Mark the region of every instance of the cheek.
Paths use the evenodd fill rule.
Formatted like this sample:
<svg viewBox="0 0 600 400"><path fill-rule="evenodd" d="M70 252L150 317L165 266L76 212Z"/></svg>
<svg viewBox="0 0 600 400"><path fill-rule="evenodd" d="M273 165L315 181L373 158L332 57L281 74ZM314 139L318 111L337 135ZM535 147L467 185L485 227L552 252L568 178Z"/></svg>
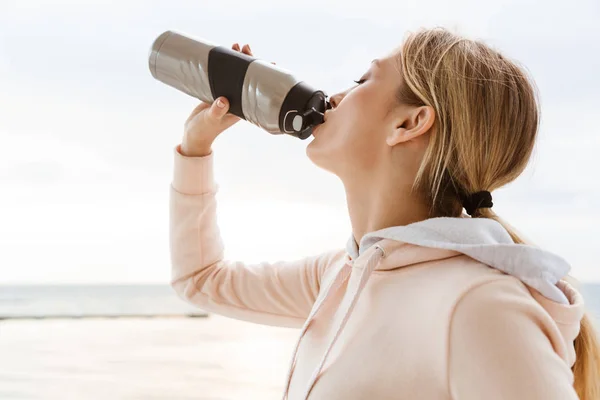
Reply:
<svg viewBox="0 0 600 400"><path fill-rule="evenodd" d="M377 102L377 95L366 90L359 92L357 91L346 97L326 124L318 131L316 136L307 148L307 155L316 165L333 172L340 172L344 170L368 167L376 160L377 149L380 145L380 134L383 116L383 111Z"/></svg>
<svg viewBox="0 0 600 400"><path fill-rule="evenodd" d="M343 100L331 121L331 125L327 127L327 134L331 140L336 142L340 145L349 146L351 147L360 145L367 141L372 131L377 129L377 125L379 117L378 112L378 108L374 101L373 94L366 90L357 90L351 93Z"/></svg>
<svg viewBox="0 0 600 400"><path fill-rule="evenodd" d="M380 95L365 90L360 96L356 96L350 107L344 110L344 119L338 132L337 126L334 135L346 149L347 155L356 159L361 159L367 156L373 156L376 148L380 145L381 135L383 131L384 109L379 105Z"/></svg>

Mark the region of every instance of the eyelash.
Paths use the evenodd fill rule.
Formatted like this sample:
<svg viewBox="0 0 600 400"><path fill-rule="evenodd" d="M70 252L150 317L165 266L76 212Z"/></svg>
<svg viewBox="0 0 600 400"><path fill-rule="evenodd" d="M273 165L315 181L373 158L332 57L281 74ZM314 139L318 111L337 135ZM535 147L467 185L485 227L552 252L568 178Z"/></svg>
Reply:
<svg viewBox="0 0 600 400"><path fill-rule="evenodd" d="M365 82L367 80L365 79L361 79L357 81L355 80L354 82L359 85Z"/></svg>

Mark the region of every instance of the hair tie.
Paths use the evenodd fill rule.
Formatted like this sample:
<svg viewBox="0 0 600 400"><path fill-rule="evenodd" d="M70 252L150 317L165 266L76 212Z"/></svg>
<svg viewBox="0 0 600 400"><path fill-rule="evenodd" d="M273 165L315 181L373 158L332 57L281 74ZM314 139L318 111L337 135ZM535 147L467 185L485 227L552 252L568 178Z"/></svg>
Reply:
<svg viewBox="0 0 600 400"><path fill-rule="evenodd" d="M482 191L466 196L461 197L463 207L466 209L467 215L468 213L471 217L475 211L479 208L491 208L493 205L491 193L488 191Z"/></svg>

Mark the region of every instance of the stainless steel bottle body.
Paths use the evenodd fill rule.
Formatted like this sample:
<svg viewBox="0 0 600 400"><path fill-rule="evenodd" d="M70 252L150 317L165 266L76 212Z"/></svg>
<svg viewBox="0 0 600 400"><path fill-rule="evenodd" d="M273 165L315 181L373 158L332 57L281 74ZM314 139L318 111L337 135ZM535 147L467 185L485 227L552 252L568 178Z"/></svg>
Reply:
<svg viewBox="0 0 600 400"><path fill-rule="evenodd" d="M272 134L288 134L304 139L310 136L313 126L323 122L322 116L329 104L323 91L316 90L298 79L290 72L269 62L251 57L247 55L215 44L206 40L193 38L170 30L160 35L153 43L149 56L149 68L154 78L185 93L206 102L212 102L216 97L225 96L230 102L230 112L256 125Z"/></svg>

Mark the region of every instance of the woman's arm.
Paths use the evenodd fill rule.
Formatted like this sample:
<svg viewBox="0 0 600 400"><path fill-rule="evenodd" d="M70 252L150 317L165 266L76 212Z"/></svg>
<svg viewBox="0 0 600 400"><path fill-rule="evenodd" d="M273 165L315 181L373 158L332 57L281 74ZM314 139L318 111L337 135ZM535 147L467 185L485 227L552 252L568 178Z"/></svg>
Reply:
<svg viewBox="0 0 600 400"><path fill-rule="evenodd" d="M524 285L515 284L512 278L502 278L473 287L457 303L450 325L448 370L450 391L452 399L469 400L505 400L528 400L532 399L559 400L579 399L573 387L573 373L555 349L564 348L560 331L550 316L532 297Z"/></svg>
<svg viewBox="0 0 600 400"><path fill-rule="evenodd" d="M263 324L291 327L301 327L306 319L319 292L322 276L327 268L341 260L345 254L344 250L331 251L314 256L293 261L249 264L223 259L223 245L217 221L217 205L215 197L218 188L213 175L213 152L201 158L182 156L179 144L174 150L174 175L170 191L170 245L172 268L171 285L181 298L203 309L230 317Z"/></svg>

